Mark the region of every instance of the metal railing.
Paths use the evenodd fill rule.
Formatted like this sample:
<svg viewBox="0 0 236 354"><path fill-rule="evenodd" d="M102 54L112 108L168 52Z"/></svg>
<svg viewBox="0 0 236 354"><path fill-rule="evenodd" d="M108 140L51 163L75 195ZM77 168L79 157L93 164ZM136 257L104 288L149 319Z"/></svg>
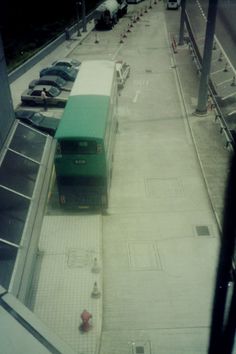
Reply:
<svg viewBox="0 0 236 354"><path fill-rule="evenodd" d="M231 133L231 129L228 126L225 117L224 113L219 105L217 100L218 96L214 85L211 79L209 79L209 85L208 87L209 91L209 95L213 103L213 107L215 111L215 120L220 122L220 133L224 133L226 141L226 147L234 151L235 147L234 139ZM193 32L189 18L187 12L185 15L185 23L188 34L187 42L192 56L197 69L198 74L202 73L201 72L202 64L202 59L201 55L200 50L196 42L194 37ZM228 57L224 53L225 60L229 65L235 76L236 72ZM219 41L215 35L215 42L222 53L224 52L222 47Z"/></svg>

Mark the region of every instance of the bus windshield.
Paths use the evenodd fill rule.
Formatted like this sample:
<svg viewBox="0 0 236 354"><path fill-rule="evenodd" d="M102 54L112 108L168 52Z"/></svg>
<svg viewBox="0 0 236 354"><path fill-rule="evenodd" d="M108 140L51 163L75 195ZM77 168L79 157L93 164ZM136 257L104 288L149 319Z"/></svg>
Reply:
<svg viewBox="0 0 236 354"><path fill-rule="evenodd" d="M95 141L78 140L70 141L65 141L65 140L60 142L61 152L63 154L73 155L82 154L96 154L97 152L97 142Z"/></svg>

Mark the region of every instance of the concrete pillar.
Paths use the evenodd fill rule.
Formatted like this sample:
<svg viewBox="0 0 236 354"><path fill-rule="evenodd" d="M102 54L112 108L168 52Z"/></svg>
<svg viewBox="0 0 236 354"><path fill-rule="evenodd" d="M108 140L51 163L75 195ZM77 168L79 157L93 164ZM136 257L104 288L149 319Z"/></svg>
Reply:
<svg viewBox="0 0 236 354"><path fill-rule="evenodd" d="M183 45L184 43L184 30L185 14L186 4L186 0L182 0L181 3L181 14L180 23L179 40L179 45Z"/></svg>
<svg viewBox="0 0 236 354"><path fill-rule="evenodd" d="M209 5L208 9L207 22L205 37L204 50L203 55L201 75L198 96L198 102L196 110L196 115L205 115L207 112L208 87L209 78L211 61L213 45L214 40L215 26L217 10L218 0L209 0Z"/></svg>

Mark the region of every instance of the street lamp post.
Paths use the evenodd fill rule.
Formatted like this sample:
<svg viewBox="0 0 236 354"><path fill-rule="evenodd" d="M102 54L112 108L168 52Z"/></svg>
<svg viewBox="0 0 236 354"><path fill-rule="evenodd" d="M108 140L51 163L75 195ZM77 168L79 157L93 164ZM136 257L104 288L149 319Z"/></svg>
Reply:
<svg viewBox="0 0 236 354"><path fill-rule="evenodd" d="M198 102L195 114L199 115L203 115L207 114L207 107L208 87L210 70L212 53L214 38L216 18L217 12L218 0L209 0L209 1L206 30L205 35L205 39L203 55L202 64L201 76L200 80L198 96Z"/></svg>
<svg viewBox="0 0 236 354"><path fill-rule="evenodd" d="M87 27L86 14L86 9L85 0L82 0L82 18L83 28L83 32L87 32L87 28L86 25Z"/></svg>
<svg viewBox="0 0 236 354"><path fill-rule="evenodd" d="M77 36L81 36L79 24L79 10L80 2L78 1L76 1L76 10L77 24Z"/></svg>

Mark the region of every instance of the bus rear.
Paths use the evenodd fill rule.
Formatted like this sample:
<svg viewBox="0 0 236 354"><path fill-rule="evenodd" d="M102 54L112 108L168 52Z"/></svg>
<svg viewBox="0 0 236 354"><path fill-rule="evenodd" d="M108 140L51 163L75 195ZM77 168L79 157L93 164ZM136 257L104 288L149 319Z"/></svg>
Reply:
<svg viewBox="0 0 236 354"><path fill-rule="evenodd" d="M55 157L55 166L60 204L64 207L73 209L96 208L94 207L107 208L107 169L103 143L101 140L89 139L83 139L59 140Z"/></svg>

